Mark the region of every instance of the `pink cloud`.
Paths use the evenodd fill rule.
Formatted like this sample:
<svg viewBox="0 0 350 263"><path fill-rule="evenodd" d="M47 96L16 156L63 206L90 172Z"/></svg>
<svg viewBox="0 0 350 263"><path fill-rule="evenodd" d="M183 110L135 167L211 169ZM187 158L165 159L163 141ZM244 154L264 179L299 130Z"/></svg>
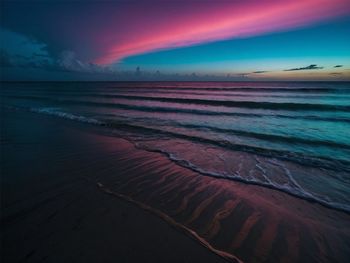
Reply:
<svg viewBox="0 0 350 263"><path fill-rule="evenodd" d="M146 3L129 5L124 10L118 10L119 17L108 20L111 26L103 32L97 33L96 37L100 39L98 43L101 55L94 62L98 64L111 64L129 56L160 50L188 46L234 38L255 36L277 31L281 31L304 26L344 14L350 13L348 0L273 0L263 1L250 0L246 1L194 1L183 2L159 1L155 2L151 5Z"/></svg>

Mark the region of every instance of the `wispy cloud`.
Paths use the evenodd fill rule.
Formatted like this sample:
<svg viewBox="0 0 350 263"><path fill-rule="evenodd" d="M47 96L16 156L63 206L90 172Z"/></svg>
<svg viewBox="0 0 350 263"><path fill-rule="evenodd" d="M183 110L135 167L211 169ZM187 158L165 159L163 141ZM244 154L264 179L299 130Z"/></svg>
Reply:
<svg viewBox="0 0 350 263"><path fill-rule="evenodd" d="M270 72L268 71L255 71L251 73L257 74L260 74Z"/></svg>
<svg viewBox="0 0 350 263"><path fill-rule="evenodd" d="M81 61L73 51L62 51L60 55L56 62L57 67L63 70L74 72L98 73L115 73L115 71L109 67L107 66L101 66L91 63Z"/></svg>
<svg viewBox="0 0 350 263"><path fill-rule="evenodd" d="M332 72L334 73L330 73L329 75L336 76L342 75L342 73L338 72Z"/></svg>
<svg viewBox="0 0 350 263"><path fill-rule="evenodd" d="M294 68L283 70L286 71L293 71L308 70L315 70L322 69L324 68L316 65L318 64L311 64L311 65L304 67Z"/></svg>

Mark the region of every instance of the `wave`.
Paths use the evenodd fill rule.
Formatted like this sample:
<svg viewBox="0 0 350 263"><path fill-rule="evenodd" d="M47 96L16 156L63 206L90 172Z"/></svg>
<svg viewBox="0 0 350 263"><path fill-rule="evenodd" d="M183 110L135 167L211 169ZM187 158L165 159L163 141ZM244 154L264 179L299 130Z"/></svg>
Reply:
<svg viewBox="0 0 350 263"><path fill-rule="evenodd" d="M329 169L337 171L350 171L350 162L343 160L338 160L330 158L326 158L321 156L309 156L287 151L271 149L248 145L232 143L232 142L225 140L217 140L174 132L146 126L128 123L127 121L115 121L107 120L105 121L65 112L57 108L49 107L39 108L17 107L15 109L23 109L38 113L42 113L72 120L82 122L119 129L121 130L135 132L139 134L150 135L156 134L180 139L184 139L193 142L204 143L236 151L240 151L267 157L290 161L307 166ZM266 135L260 134L261 137Z"/></svg>
<svg viewBox="0 0 350 263"><path fill-rule="evenodd" d="M286 93L280 94L273 92L260 92L256 93L248 92L244 92L229 91L231 90L217 92L216 90L191 90L175 89L177 90L159 88L155 89L147 88L134 88L126 89L120 89L111 90L105 89L99 89L97 93L96 90L63 90L49 90L45 91L45 94L50 96L54 95L56 96L83 97L87 96L96 97L107 97L105 98L121 95L148 94L155 95L160 95L164 94L180 96L185 95L208 96L218 96L240 98L250 98L255 97L262 98L303 99L305 99L305 94L296 94ZM350 99L349 94L340 93L342 94L327 94L327 99ZM307 94L307 98L312 100L317 99L325 99L325 94L314 93L316 94ZM40 95L44 90L35 90L31 89L29 95ZM2 91L2 94L7 95L11 95L13 91L9 90L5 91Z"/></svg>
<svg viewBox="0 0 350 263"><path fill-rule="evenodd" d="M292 98L297 99L304 99L306 94L284 94L264 93L260 93L248 94L240 92L238 93L230 91L224 91L218 93L214 91L189 91L181 92L181 90L177 90L175 91L171 90L153 89L130 89L126 90L120 89L122 90L99 90L99 92L86 90L82 91L69 90L65 91L59 90L55 90L45 91L46 94L54 95L58 96L81 97L89 96L94 97L106 97L120 94L124 95L133 94L167 94L180 96L183 95L212 96L213 95L217 96L234 97L251 98L252 96L262 98L279 98L288 99ZM307 94L307 98L314 99L324 99L326 95L322 94ZM344 99L344 94L328 94L326 99ZM30 93L31 95L36 94L40 95L42 91L31 90ZM2 93L6 95L11 95L12 91L6 91ZM345 98L350 98L347 93Z"/></svg>
<svg viewBox="0 0 350 263"><path fill-rule="evenodd" d="M199 115L218 116L248 117L272 117L294 119L301 119L317 121L342 122L350 123L350 119L343 117L321 117L313 115L293 115L293 116L282 114L267 114L261 113L257 114L253 113L233 112L215 111L186 108L165 107L159 106L143 106L127 104L89 101L75 100L63 99L46 97L30 96L9 96L8 97L20 99L27 99L41 101L48 101L60 104L67 104L87 106L106 107L111 108L115 108L147 112L156 112L163 113L161 112L174 113L192 114Z"/></svg>
<svg viewBox="0 0 350 263"><path fill-rule="evenodd" d="M133 96L119 95L111 95L110 98L118 98L138 100L156 101L163 102L168 102L186 104L195 104L215 106L219 106L232 107L260 109L281 110L306 110L329 111L350 111L350 106L344 105L317 104L305 103L282 103L266 102L244 101L220 100L193 99L187 98L156 97Z"/></svg>
<svg viewBox="0 0 350 263"><path fill-rule="evenodd" d="M274 134L260 133L245 130L229 128L222 128L200 124L193 124L183 123L176 121L168 120L162 121L160 122L158 121L152 125L156 125L169 126L173 127L195 129L199 131L209 132L208 131L219 133L222 133L228 135L236 135L241 137L245 137L259 139L267 141L279 142L291 144L299 144L317 146L336 147L334 148L350 149L350 145L327 140L308 139L292 136L286 136ZM133 117L131 121L135 122L136 121L146 123L152 123L155 119L148 117ZM129 121L131 120L123 115L111 114L110 117L116 117L120 120L121 117L123 121ZM261 117L261 115L257 115L259 116L254 117Z"/></svg>
<svg viewBox="0 0 350 263"><path fill-rule="evenodd" d="M350 149L350 145L343 144L335 142L330 141L318 140L307 139L295 137L290 137L271 134L255 133L255 132L239 130L232 129L228 129L215 127L202 125L184 124L177 124L180 126L188 128L192 128L202 130L206 130L223 133L230 134L259 139L270 141L276 141L285 143L296 144L294 143L301 144L321 146L336 147L346 149Z"/></svg>
<svg viewBox="0 0 350 263"><path fill-rule="evenodd" d="M254 94L247 94L227 92L223 93L203 92L198 92L194 91L189 93L189 92L182 93L171 91L155 90L129 90L128 91L118 90L114 92L103 92L99 93L93 92L72 92L67 94L60 92L50 92L50 95L64 96L71 97L90 97L97 98L95 97L106 98L118 98L122 96L126 96L131 97L136 95L133 94L142 94L136 96L141 96L147 98L153 96L147 96L147 94L156 95L168 94L173 95L177 97L185 95L208 96L220 96L230 98L268 98L297 99L305 99L305 95L301 94L296 95L286 94L281 95L279 94L260 94L262 93ZM343 94L341 95L327 95L327 99L345 99L349 100L350 97L346 96L345 98ZM325 95L308 95L308 99L312 100L317 99L317 100L325 98ZM146 93L146 96L142 95ZM157 95L156 98L160 98Z"/></svg>
<svg viewBox="0 0 350 263"><path fill-rule="evenodd" d="M307 166L329 169L337 171L350 171L349 166L350 162L334 160L320 157L301 156L300 154L293 154L293 153L243 145L233 144L227 141L220 141L177 133L162 130L123 122L108 122L99 120L92 118L65 112L59 108L51 107L38 108L16 107L7 107L16 110L28 110L37 113L51 115L66 119L105 127L116 128L121 131L136 132L144 135L148 133L153 134L170 136L181 139L185 139L190 141L214 145L238 151L241 151L272 158L295 162ZM154 149L140 145L125 134L123 137L133 143L137 148L141 148L148 151L157 152L161 153L166 156L171 160L182 166L204 175L218 178L222 178L260 186L277 190L308 201L317 203L326 207L348 213L350 213L350 206L321 199L305 191L301 188L293 188L275 183L269 180L268 182L260 181L256 178L251 179L242 177L237 173L231 174L223 173L217 173L204 170L188 161L180 158L164 150Z"/></svg>
<svg viewBox="0 0 350 263"><path fill-rule="evenodd" d="M117 87L105 87L105 89L109 89L116 90L120 89L125 90L174 90L178 91L182 90L197 91L205 90L206 91L227 91L260 92L288 92L317 93L346 93L350 92L350 88L319 88L315 87L315 88L298 87L294 88L288 87L284 88L280 87L272 88L274 87L189 87L167 86L163 86L155 87L157 86L141 87L143 86L137 87L133 86L129 87L125 86L119 86Z"/></svg>
<svg viewBox="0 0 350 263"><path fill-rule="evenodd" d="M283 185L277 184L270 181L268 183L255 179L251 179L245 178L237 174L225 174L206 171L199 167L186 160L176 157L175 155L163 150L146 148L142 147L136 147L138 148L153 152L157 152L162 154L179 165L187 168L195 172L199 173L203 175L212 177L232 180L237 181L243 183L256 185L275 190L282 192L301 199L311 202L317 203L325 207L350 214L350 206L345 204L324 200L315 196L301 188L293 188Z"/></svg>
<svg viewBox="0 0 350 263"><path fill-rule="evenodd" d="M273 98L292 99L290 98L297 99L305 99L305 94L287 94L263 93L256 93L250 94L238 92L240 93L229 91L224 91L218 93L214 91L186 91L186 92L167 90L169 91L159 90L155 90L129 90L125 91L123 90L119 90L111 92L101 93L84 93L90 96L110 95L123 94L173 94L179 96L186 95L209 96L221 96L230 97L247 98L245 97L251 98L252 96L262 98ZM350 100L349 94L327 94L327 99L340 99L349 98ZM322 94L307 94L307 98L312 99L324 99L326 95ZM77 93L77 96L81 96L83 93Z"/></svg>
<svg viewBox="0 0 350 263"><path fill-rule="evenodd" d="M83 116L69 113L65 112L60 110L60 108L48 107L46 108L29 108L29 109L31 112L48 114L48 115L52 115L63 118L75 121L97 125L103 126L106 125L106 124L96 119Z"/></svg>
<svg viewBox="0 0 350 263"><path fill-rule="evenodd" d="M131 96L121 95L110 95L109 98L119 98L133 100L153 101L164 102L176 103L183 104L195 104L199 105L220 106L241 108L258 109L276 110L303 111L339 111L350 112L350 106L344 105L317 104L305 103L284 103L264 102L246 101L208 100L198 99L180 98L158 97ZM74 102L79 103L79 101L71 100L59 99L55 99L47 97L46 98L34 96L8 96L13 98L36 99L43 99L60 102ZM105 105L116 105L113 103L105 103ZM87 101L84 103L96 103Z"/></svg>
<svg viewBox="0 0 350 263"><path fill-rule="evenodd" d="M131 124L127 122L115 121L109 121L105 125L110 127L133 132L153 135L153 134L162 135L169 137L187 140L188 141L207 144L225 148L230 150L239 151L282 160L298 163L305 166L329 169L336 171L350 171L350 162L343 160L338 160L321 156L313 156L305 155L288 151L265 148L242 144L238 144L225 140L217 140L174 132L153 127L148 127L141 125Z"/></svg>

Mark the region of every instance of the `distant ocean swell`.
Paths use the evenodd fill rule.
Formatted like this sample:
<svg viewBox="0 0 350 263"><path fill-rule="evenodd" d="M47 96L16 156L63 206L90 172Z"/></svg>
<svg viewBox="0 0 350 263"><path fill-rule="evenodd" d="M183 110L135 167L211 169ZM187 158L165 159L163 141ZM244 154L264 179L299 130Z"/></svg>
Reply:
<svg viewBox="0 0 350 263"><path fill-rule="evenodd" d="M101 95L101 97L115 98L119 98L133 100L140 100L153 101L174 103L187 104L194 104L216 106L235 107L240 108L257 109L280 110L308 111L339 111L350 112L350 106L346 105L313 104L311 103L286 103L266 102L244 101L234 101L230 100L226 101L222 100L213 100L191 99L180 98L160 97L136 96L114 95ZM48 97L26 96L11 96L14 98L18 98L38 100L48 100L60 102L73 103L91 104L98 105L97 102L62 99L55 99ZM111 103L100 103L100 105L105 106L114 106L119 104Z"/></svg>
<svg viewBox="0 0 350 263"><path fill-rule="evenodd" d="M313 121L317 121L338 122L350 123L350 118L343 117L339 116L326 117L322 116L318 116L312 112L312 113L305 115L299 115L295 114L291 115L276 113L272 114L266 113L247 113L234 111L232 112L224 111L206 110L190 108L163 107L159 106L149 106L133 105L124 103L110 102L112 103L90 101L78 100L62 99L58 99L50 97L26 96L11 96L12 98L23 99L28 99L40 101L46 101L54 103L56 105L77 105L99 107L105 107L145 112L172 113L192 114L196 115L219 116L245 117L249 118L272 117L278 118L295 119L301 119Z"/></svg>
<svg viewBox="0 0 350 263"><path fill-rule="evenodd" d="M207 91L225 91L242 92L240 91L247 92L267 92L280 93L278 92L285 93L301 93L299 92L306 93L310 92L313 93L350 93L350 88L336 88L332 87L328 88L320 87L321 88L313 87L307 88L289 87L291 88L284 87L280 88L276 87L197 87L186 87L166 86L162 86L158 88L153 86L145 88L139 87L134 88L125 86L127 87L117 87L121 89L126 89L130 90L135 89L139 91L143 89L148 90L156 91L161 90L174 90L181 91L185 90L194 91L202 90ZM109 89L115 89L115 87L109 87Z"/></svg>

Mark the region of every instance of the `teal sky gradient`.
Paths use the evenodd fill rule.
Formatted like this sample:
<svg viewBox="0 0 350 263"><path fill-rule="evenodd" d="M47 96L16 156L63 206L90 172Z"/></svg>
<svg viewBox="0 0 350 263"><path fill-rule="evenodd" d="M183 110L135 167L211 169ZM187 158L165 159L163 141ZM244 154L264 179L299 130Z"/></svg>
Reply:
<svg viewBox="0 0 350 263"><path fill-rule="evenodd" d="M316 25L301 29L275 33L262 36L236 39L194 46L156 52L129 57L122 60L116 67L122 70L133 70L138 66L145 70L154 71L158 70L165 73L177 72L181 73L188 72L194 72L202 74L210 74L247 73L255 71L282 71L286 69L305 66L312 64L316 64L325 68L321 71L333 70L335 65L342 65L341 70L350 69L350 19L344 18L332 22Z"/></svg>
<svg viewBox="0 0 350 263"><path fill-rule="evenodd" d="M149 0L121 1L63 1L59 0L43 1L30 0L26 1L5 1L0 2L0 80L7 80L141 80L199 80L225 80L343 80L350 81L350 9L349 0L239 0L199 1L195 0L177 1Z"/></svg>

